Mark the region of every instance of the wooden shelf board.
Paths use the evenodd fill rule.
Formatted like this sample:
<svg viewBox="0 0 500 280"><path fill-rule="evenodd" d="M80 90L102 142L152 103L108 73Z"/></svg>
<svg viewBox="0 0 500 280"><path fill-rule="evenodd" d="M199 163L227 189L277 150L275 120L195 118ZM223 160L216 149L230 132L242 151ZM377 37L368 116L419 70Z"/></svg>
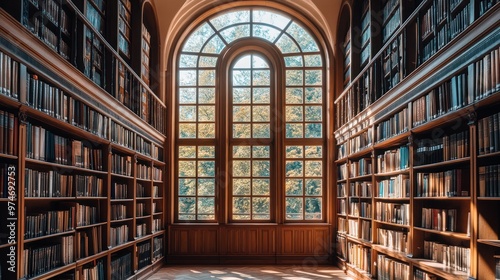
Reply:
<svg viewBox="0 0 500 280"><path fill-rule="evenodd" d="M372 175L373 174L369 174L365 175L357 176L349 178L350 181L357 181L370 179L371 181Z"/></svg>
<svg viewBox="0 0 500 280"><path fill-rule="evenodd" d="M407 228L407 229L411 227L409 225L397 224L389 222L380 221L375 219L373 219L373 221L378 223L392 226L396 227Z"/></svg>
<svg viewBox="0 0 500 280"><path fill-rule="evenodd" d="M399 260L403 262L407 263L410 261L406 254L406 253L394 250L382 245L376 244L374 244L371 248L378 252L383 253L383 254Z"/></svg>
<svg viewBox="0 0 500 280"><path fill-rule="evenodd" d="M76 262L73 262L73 263L59 267L44 273L28 279L32 280L39 280L52 278L58 275L68 271L76 268Z"/></svg>
<svg viewBox="0 0 500 280"><path fill-rule="evenodd" d="M400 133L384 139L378 141L374 144L374 148L377 149L387 149L396 145L402 145L407 143L408 142L408 138L411 134L407 128L406 130Z"/></svg>
<svg viewBox="0 0 500 280"><path fill-rule="evenodd" d="M469 235L468 237L466 233L454 232L446 231L442 231L430 229L414 226L414 229L417 230L432 233L438 234L444 236L462 239L465 240L470 240L471 238Z"/></svg>
<svg viewBox="0 0 500 280"><path fill-rule="evenodd" d="M98 253L91 256L86 257L81 259L78 259L76 263L77 263L77 266L81 266L98 259L104 257L108 255L108 250L103 250L103 251Z"/></svg>
<svg viewBox="0 0 500 280"><path fill-rule="evenodd" d="M19 159L18 158L18 156L14 155L7 154L1 153L0 154L0 158L15 160Z"/></svg>
<svg viewBox="0 0 500 280"><path fill-rule="evenodd" d="M468 276L466 272L456 271L450 268L448 268L444 267L444 265L431 260L423 259L412 259L412 263L416 265L426 271L430 272L448 280L448 279L452 280L464 280L468 279Z"/></svg>
<svg viewBox="0 0 500 280"><path fill-rule="evenodd" d="M389 172L375 173L375 177L385 177L394 176L402 174L406 174L407 173L409 174L410 169L408 168L405 169L392 171Z"/></svg>
<svg viewBox="0 0 500 280"><path fill-rule="evenodd" d="M92 224L90 225L78 226L77 225L76 230L80 230L94 227L102 226L107 224L107 222L100 222L98 223Z"/></svg>
<svg viewBox="0 0 500 280"><path fill-rule="evenodd" d="M35 159L27 158L25 160L27 164L28 163L42 165L55 167L59 169L68 169L76 171L81 171L79 172L98 174L102 175L106 175L109 173L105 171L103 171L90 169L78 167L70 165L67 165L49 162L44 161Z"/></svg>
<svg viewBox="0 0 500 280"><path fill-rule="evenodd" d="M470 157L465 157L463 158L457 159L440 162L429 164L427 164L416 166L413 167L414 170L418 170L434 168L443 168L443 166L457 165L460 164L466 163L470 163Z"/></svg>
<svg viewBox="0 0 500 280"><path fill-rule="evenodd" d="M484 201L500 201L500 197L477 197L477 200Z"/></svg>
<svg viewBox="0 0 500 280"><path fill-rule="evenodd" d="M117 177L128 179L132 179L130 180L134 179L134 177L130 175L131 176L127 175L124 175L115 173L111 173L112 176Z"/></svg>
<svg viewBox="0 0 500 280"><path fill-rule="evenodd" d="M42 236L36 237L34 238L24 239L24 243L29 243L39 241L45 239L47 239L61 236L73 234L75 233L75 230L70 230L64 232L53 234Z"/></svg>
<svg viewBox="0 0 500 280"><path fill-rule="evenodd" d="M477 242L483 244L496 247L500 247L500 240L483 239L478 239Z"/></svg>
<svg viewBox="0 0 500 280"><path fill-rule="evenodd" d="M131 221L135 218L123 218L125 219L115 220L110 220L110 223L118 223Z"/></svg>

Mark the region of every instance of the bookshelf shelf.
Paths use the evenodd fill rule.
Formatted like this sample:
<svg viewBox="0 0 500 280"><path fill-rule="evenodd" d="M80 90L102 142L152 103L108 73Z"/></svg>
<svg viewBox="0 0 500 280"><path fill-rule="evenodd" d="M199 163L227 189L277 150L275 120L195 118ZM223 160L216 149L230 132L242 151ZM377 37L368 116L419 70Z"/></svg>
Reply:
<svg viewBox="0 0 500 280"><path fill-rule="evenodd" d="M24 241L26 243L36 242L42 240L49 239L62 236L71 235L75 233L75 230L69 230L71 231L67 231L54 234L47 235L31 238L25 238Z"/></svg>
<svg viewBox="0 0 500 280"><path fill-rule="evenodd" d="M0 158L2 158L12 160L17 160L18 158L17 156L13 155L6 154L0 153Z"/></svg>
<svg viewBox="0 0 500 280"><path fill-rule="evenodd" d="M107 256L109 252L106 250L103 251L98 253L97 253L91 256L79 259L76 261L76 265L78 266L82 266L88 263L93 262L103 257Z"/></svg>
<svg viewBox="0 0 500 280"><path fill-rule="evenodd" d="M443 264L428 260L422 259L412 259L412 263L418 267L422 268L424 270L443 278L447 279L460 280L464 280L469 279L468 276L469 275L465 272L457 271L444 267L444 265Z"/></svg>
<svg viewBox="0 0 500 280"><path fill-rule="evenodd" d="M48 279L69 271L73 269L75 269L76 263L72 263L61 267L56 268L45 273L32 277L28 278L30 279L37 280Z"/></svg>
<svg viewBox="0 0 500 280"><path fill-rule="evenodd" d="M471 200L471 197L466 197L468 196L463 197L455 196L439 196L435 197L413 197L414 201L415 200L427 201L425 200L434 201L444 201L442 200L449 201L465 201L467 202Z"/></svg>
<svg viewBox="0 0 500 280"><path fill-rule="evenodd" d="M500 247L500 240L496 240L482 239L478 239L477 242L483 244L490 246L496 247Z"/></svg>
<svg viewBox="0 0 500 280"><path fill-rule="evenodd" d="M107 224L107 222L100 222L102 223L98 223L82 226L78 226L77 225L76 230L81 230L95 227L102 226L106 226Z"/></svg>
<svg viewBox="0 0 500 280"><path fill-rule="evenodd" d="M409 169L402 169L404 170L399 170L388 172L381 173L377 173L373 176L378 177L389 177L398 175L403 174L409 174Z"/></svg>
<svg viewBox="0 0 500 280"><path fill-rule="evenodd" d="M439 169L447 168L459 165L468 164L470 163L470 157L463 157L465 158L460 158L458 159L435 163L415 166L412 168L415 170Z"/></svg>
<svg viewBox="0 0 500 280"><path fill-rule="evenodd" d="M399 224L390 222L386 222L374 219L373 218L373 222L380 224L387 225L395 227L403 228L408 229L411 227L409 225Z"/></svg>
<svg viewBox="0 0 500 280"><path fill-rule="evenodd" d="M459 239L464 240L468 240L472 239L465 233L455 232L445 231L441 231L429 229L418 227L414 227L415 230L432 233L434 234L438 234L442 236L445 236Z"/></svg>
<svg viewBox="0 0 500 280"><path fill-rule="evenodd" d="M367 174L369 175L357 176L349 178L350 181L362 181L373 178L371 174Z"/></svg>

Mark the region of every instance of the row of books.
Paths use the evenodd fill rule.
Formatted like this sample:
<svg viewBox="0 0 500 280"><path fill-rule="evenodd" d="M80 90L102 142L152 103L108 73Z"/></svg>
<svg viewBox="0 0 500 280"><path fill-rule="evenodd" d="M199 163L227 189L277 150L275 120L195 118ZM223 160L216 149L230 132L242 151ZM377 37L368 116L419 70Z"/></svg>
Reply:
<svg viewBox="0 0 500 280"><path fill-rule="evenodd" d="M351 242L347 242L347 247L348 263L365 272L370 273L371 271L371 249L367 247L362 246L362 245Z"/></svg>
<svg viewBox="0 0 500 280"><path fill-rule="evenodd" d="M20 63L12 59L12 57L5 53L0 51L0 69L3 71L0 71L0 94L16 99L18 99L19 93L19 69Z"/></svg>
<svg viewBox="0 0 500 280"><path fill-rule="evenodd" d="M111 279L127 279L132 275L133 271L132 257L131 253L126 253L126 254L119 256L112 257L110 268L111 270Z"/></svg>
<svg viewBox="0 0 500 280"><path fill-rule="evenodd" d="M81 278L77 278L77 279L86 280L103 280L106 278L105 275L104 264L102 260L99 260L94 264L90 266L83 266L82 271Z"/></svg>
<svg viewBox="0 0 500 280"><path fill-rule="evenodd" d="M488 166L480 166L478 174L479 180L479 197L500 197L500 165L490 165Z"/></svg>
<svg viewBox="0 0 500 280"><path fill-rule="evenodd" d="M444 197L467 196L469 195L469 192L467 191L468 181L463 179L463 173L462 169L455 169L442 172L428 173L416 173L417 181L417 188L416 193L417 197Z"/></svg>
<svg viewBox="0 0 500 280"><path fill-rule="evenodd" d="M391 230L387 229L379 228L377 230L378 245L379 244L386 247L392 250L405 253L408 251L408 236L407 232Z"/></svg>
<svg viewBox="0 0 500 280"><path fill-rule="evenodd" d="M64 172L54 171L53 170L47 171L42 171L25 168L25 182L24 186L25 188L24 193L25 197L69 197L73 196L73 175L64 175Z"/></svg>
<svg viewBox="0 0 500 280"><path fill-rule="evenodd" d="M363 158L358 161L354 161L350 163L350 178L354 177L368 175L372 173L372 164L371 159L367 158Z"/></svg>
<svg viewBox="0 0 500 280"><path fill-rule="evenodd" d="M377 172L380 173L390 172L407 169L409 166L409 146L405 145L398 148L397 149L387 150L382 154L377 156Z"/></svg>
<svg viewBox="0 0 500 280"><path fill-rule="evenodd" d="M343 259L347 259L347 239L345 236L338 234L336 236L336 250L337 256L338 256Z"/></svg>
<svg viewBox="0 0 500 280"><path fill-rule="evenodd" d="M136 227L136 237L140 238L141 237L146 235L147 233L147 227L146 223L140 223L142 224L137 224Z"/></svg>
<svg viewBox="0 0 500 280"><path fill-rule="evenodd" d="M104 186L104 180L101 178L94 175L80 175L74 174L75 178L76 192L77 196L86 197L105 197Z"/></svg>
<svg viewBox="0 0 500 280"><path fill-rule="evenodd" d="M391 223L396 224L406 225L410 225L410 218L411 214L410 209L410 205L408 204L389 203L381 202L376 202L376 209L375 207L376 215L376 219L379 221Z"/></svg>
<svg viewBox="0 0 500 280"><path fill-rule="evenodd" d="M79 259L82 259L96 254L102 251L103 246L102 242L104 237L102 233L102 226L95 226L97 227L92 227L81 231L77 231L76 236L77 244L77 248L76 248Z"/></svg>
<svg viewBox="0 0 500 280"><path fill-rule="evenodd" d="M414 273L414 280L436 280L436 276L426 272L419 269L416 269Z"/></svg>
<svg viewBox="0 0 500 280"><path fill-rule="evenodd" d="M77 210L76 215L77 227L90 225L95 224L99 222L98 212L98 208L96 207L76 203L76 208Z"/></svg>
<svg viewBox="0 0 500 280"><path fill-rule="evenodd" d="M385 198L410 198L410 180L408 174L398 174L400 175L384 180L382 180L377 183L378 191L377 190L378 196L376 197Z"/></svg>
<svg viewBox="0 0 500 280"><path fill-rule="evenodd" d="M348 228L347 225L347 220L345 218L341 217L339 217L338 220L337 228L338 227L337 231L342 233L346 233Z"/></svg>
<svg viewBox="0 0 500 280"><path fill-rule="evenodd" d="M347 164L343 164L338 166L338 180L343 180L347 179L348 175L348 171Z"/></svg>
<svg viewBox="0 0 500 280"><path fill-rule="evenodd" d="M142 39L141 43L142 46L141 51L142 49L141 55L142 59L141 60L141 78L149 87L150 83L150 65L149 61L150 53L150 44L151 36L147 28L143 22L142 27Z"/></svg>
<svg viewBox="0 0 500 280"><path fill-rule="evenodd" d="M416 141L415 159L414 165L419 166L417 165L431 164L439 162L446 161L468 157L470 155L469 146L469 132L467 130L461 132L443 136L442 138L428 139L420 139Z"/></svg>
<svg viewBox="0 0 500 280"><path fill-rule="evenodd" d="M155 198L159 198L161 193L160 188L158 185L154 185L153 188L152 196Z"/></svg>
<svg viewBox="0 0 500 280"><path fill-rule="evenodd" d="M425 95L424 95L412 102L412 114L413 126L415 127L444 115L444 114L458 109L464 106L468 103L467 76L465 73L459 73L451 78L451 79L442 83Z"/></svg>
<svg viewBox="0 0 500 280"><path fill-rule="evenodd" d="M404 109L390 117L389 119L382 122L377 125L376 126L377 141L379 142L400 134L405 132L409 129L408 116L408 108L404 108Z"/></svg>
<svg viewBox="0 0 500 280"><path fill-rule="evenodd" d="M18 118L12 113L6 111L0 110L0 154L17 155L18 145Z"/></svg>
<svg viewBox="0 0 500 280"><path fill-rule="evenodd" d="M341 159L346 157L347 155L347 142L345 142L337 146L337 159Z"/></svg>
<svg viewBox="0 0 500 280"><path fill-rule="evenodd" d="M342 215L346 215L347 211L346 199L338 199L337 209L337 213Z"/></svg>
<svg viewBox="0 0 500 280"><path fill-rule="evenodd" d="M112 204L111 207L111 220L119 220L126 219L127 217L127 206L122 204Z"/></svg>
<svg viewBox="0 0 500 280"><path fill-rule="evenodd" d="M479 0L479 15L482 15L497 3L498 3L498 0Z"/></svg>
<svg viewBox="0 0 500 280"><path fill-rule="evenodd" d="M138 135L136 135L135 148L136 151L142 154L147 156L151 156L152 154L152 146L151 142L146 140L142 137Z"/></svg>
<svg viewBox="0 0 500 280"><path fill-rule="evenodd" d="M153 213L158 213L162 211L161 208L161 206L158 206L162 204L160 203L155 201L155 202L152 203L152 213L155 214Z"/></svg>
<svg viewBox="0 0 500 280"><path fill-rule="evenodd" d="M134 145L134 132L117 123L113 121L111 123L111 140L112 142L117 144L128 148L133 149Z"/></svg>
<svg viewBox="0 0 500 280"><path fill-rule="evenodd" d="M111 172L116 174L128 176L132 176L132 157L130 156L124 156L117 154L112 154L111 163Z"/></svg>
<svg viewBox="0 0 500 280"><path fill-rule="evenodd" d="M162 169L157 167L153 167L153 180L156 181L163 181L163 171Z"/></svg>
<svg viewBox="0 0 500 280"><path fill-rule="evenodd" d="M145 185L144 187L141 183L137 183L136 186L136 196L139 197L145 197L146 195L146 190Z"/></svg>
<svg viewBox="0 0 500 280"><path fill-rule="evenodd" d="M448 25L448 27L450 31L450 39L452 39L459 35L467 26L469 26L472 17L470 13L471 9L471 7L470 9L471 4L470 2L465 6L454 16L452 15ZM451 7L451 2L450 5ZM452 9L454 8L449 8Z"/></svg>
<svg viewBox="0 0 500 280"><path fill-rule="evenodd" d="M500 151L500 113L497 113L490 116L478 120L477 128L478 134L478 149L479 155L483 155Z"/></svg>
<svg viewBox="0 0 500 280"><path fill-rule="evenodd" d="M483 57L477 61L470 64L468 68L469 72L470 79L469 84L469 92L474 95L470 97L474 100L479 100L484 98L500 90L500 48L498 47L489 52Z"/></svg>
<svg viewBox="0 0 500 280"><path fill-rule="evenodd" d="M362 220L361 223L361 239L370 242L372 241L371 231L372 227L372 225L371 221Z"/></svg>
<svg viewBox="0 0 500 280"><path fill-rule="evenodd" d="M454 232L456 231L457 215L457 209L444 209L426 208L422 208L422 227L427 229L431 229L439 231L449 231Z"/></svg>
<svg viewBox="0 0 500 280"><path fill-rule="evenodd" d="M114 182L111 189L111 199L127 199L128 197L128 184L126 183L120 183Z"/></svg>
<svg viewBox="0 0 500 280"><path fill-rule="evenodd" d="M153 218L152 231L153 232L157 232L162 230L163 228L162 223L162 219L160 218L155 218L154 220Z"/></svg>
<svg viewBox="0 0 500 280"><path fill-rule="evenodd" d="M45 128L28 123L27 126L26 149L26 155L28 158L60 164L67 165L71 165L84 168L96 170L103 170L103 161L102 150L98 148L88 147L85 144L78 140L74 140L61 136L55 134Z"/></svg>
<svg viewBox="0 0 500 280"><path fill-rule="evenodd" d="M359 199L355 198L350 198L349 201L349 214L352 216L368 218L371 218L371 203L367 202L360 202Z"/></svg>
<svg viewBox="0 0 500 280"><path fill-rule="evenodd" d="M391 258L381 254L377 255L377 279L393 279L406 280L410 280L410 266L404 263L395 260Z"/></svg>
<svg viewBox="0 0 500 280"><path fill-rule="evenodd" d="M146 210L146 204L144 203L136 203L136 217L140 217L145 216Z"/></svg>
<svg viewBox="0 0 500 280"><path fill-rule="evenodd" d="M163 148L157 145L153 145L152 150L152 154L151 156L155 159L161 161L163 161L163 156L164 158L163 152Z"/></svg>
<svg viewBox="0 0 500 280"><path fill-rule="evenodd" d="M25 277L32 278L61 266L74 262L73 257L73 236L61 237L60 243L55 244L42 247L33 248L31 247L24 249L22 257L24 265L21 274Z"/></svg>
<svg viewBox="0 0 500 280"><path fill-rule="evenodd" d="M74 228L74 218L75 210L72 206L70 209L66 210L53 211L49 211L37 214L27 214L25 224L25 229L24 238L27 239L45 236L53 234L61 233L69 231Z"/></svg>
<svg viewBox="0 0 500 280"><path fill-rule="evenodd" d="M421 38L425 38L433 33L435 29L437 15L436 14L436 9L434 5L431 5L420 18L420 28ZM439 14L440 18L443 15Z"/></svg>
<svg viewBox="0 0 500 280"><path fill-rule="evenodd" d="M151 262L151 243L149 242L145 242L147 243L140 244L137 246L138 256L138 268L139 270L144 267L150 264Z"/></svg>
<svg viewBox="0 0 500 280"><path fill-rule="evenodd" d="M353 237L358 238L359 236L359 221L356 219L349 219L348 222L348 234Z"/></svg>
<svg viewBox="0 0 500 280"><path fill-rule="evenodd" d="M444 265L444 266L453 270L467 272L468 274L470 267L470 254L471 256L470 248L449 245L437 242L425 240L424 243L424 258L432 260Z"/></svg>
<svg viewBox="0 0 500 280"><path fill-rule="evenodd" d="M363 132L359 135L355 137L350 140L350 153L353 154L366 148L372 145L373 143L372 134L373 136L373 129L371 126L369 129Z"/></svg>
<svg viewBox="0 0 500 280"><path fill-rule="evenodd" d="M347 196L346 183L341 183L337 184L337 198L342 198ZM354 184L353 182L352 184Z"/></svg>
<svg viewBox="0 0 500 280"><path fill-rule="evenodd" d="M123 244L129 241L129 226L125 224L120 226L110 228L110 246L113 247Z"/></svg>
<svg viewBox="0 0 500 280"><path fill-rule="evenodd" d="M386 42L389 38L392 34L393 35L396 30L400 25L401 21L401 13L399 7L397 7L395 12L388 19L384 19L385 24L383 24L383 31L382 29L383 41ZM394 0L393 1L389 1L385 4L387 8ZM400 1L395 1L398 2ZM384 9L385 11L385 6Z"/></svg>
<svg viewBox="0 0 500 280"><path fill-rule="evenodd" d="M372 183L367 181L362 181L364 182L351 182L350 185L350 190L349 195L352 196L360 197L365 198L371 198L372 196Z"/></svg>
<svg viewBox="0 0 500 280"><path fill-rule="evenodd" d="M163 242L163 238L162 236L158 236L153 239L153 254L152 261L154 262L158 260L162 257L163 257L163 246L164 248Z"/></svg>

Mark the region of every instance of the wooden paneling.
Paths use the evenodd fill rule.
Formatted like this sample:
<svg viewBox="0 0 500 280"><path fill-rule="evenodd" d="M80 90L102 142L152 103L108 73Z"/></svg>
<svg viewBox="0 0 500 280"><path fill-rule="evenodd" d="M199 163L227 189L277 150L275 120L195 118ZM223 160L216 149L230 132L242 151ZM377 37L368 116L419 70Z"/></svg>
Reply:
<svg viewBox="0 0 500 280"><path fill-rule="evenodd" d="M213 255L218 254L218 229L215 227L183 227L179 228L172 228L170 234L170 249L172 254L177 255Z"/></svg>
<svg viewBox="0 0 500 280"><path fill-rule="evenodd" d="M222 248L221 252L230 255L273 255L276 251L276 231L274 227L248 226L229 226L222 229L222 238L221 242Z"/></svg>
<svg viewBox="0 0 500 280"><path fill-rule="evenodd" d="M281 249L281 254L286 255L309 255L313 256L322 255L328 255L330 246L329 233L329 228L325 226L319 226L315 227L307 226L289 226L291 227L281 227L282 236Z"/></svg>

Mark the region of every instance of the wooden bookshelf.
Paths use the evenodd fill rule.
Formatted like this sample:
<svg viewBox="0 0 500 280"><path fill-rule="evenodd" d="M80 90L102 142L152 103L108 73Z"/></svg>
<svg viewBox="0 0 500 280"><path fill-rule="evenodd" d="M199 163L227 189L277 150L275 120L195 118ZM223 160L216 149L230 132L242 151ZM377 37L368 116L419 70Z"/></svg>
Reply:
<svg viewBox="0 0 500 280"><path fill-rule="evenodd" d="M0 6L0 20L4 23L0 29L0 105L0 158L2 162L0 166L0 206L12 209L12 218L16 218L15 240L9 240L6 225L1 232L0 249L2 254L13 250L18 257L15 262L16 271L12 274L3 263L0 268L2 276L19 279L80 279L86 275L99 275L106 279L129 277L139 277L157 268L164 255L165 232L163 228L165 203L164 179L165 173L164 152L165 136L141 115L130 112L123 114L131 104L118 100L108 93L90 76L71 65L77 58L75 54L63 55L58 47L48 46L22 22L23 16L14 12L27 3L30 9L43 9L45 17L53 12L52 19L42 22L57 32L57 44L69 37L70 50L79 49L73 45L78 37L87 39L85 29L92 31L90 46L111 54L97 26L88 23L96 19L82 19L85 11L74 10L73 3L50 1L40 1L38 8L33 0ZM70 27L78 33L68 32L61 22L69 14L78 16L71 24L76 23L83 28ZM98 15L105 1L86 1L84 7L92 6ZM164 105L147 91L149 105L164 109ZM9 189L8 180L16 181L16 189ZM113 78L103 71L101 81ZM130 73L131 80L137 81L136 74ZM2 219L1 224L7 225L7 220ZM130 71L130 65L124 64L125 68Z"/></svg>
<svg viewBox="0 0 500 280"><path fill-rule="evenodd" d="M381 19L372 19L369 24L380 24L381 32L370 34L371 54L359 72L353 71L350 85L338 92L335 102L337 123L335 134L337 156L334 163L337 173L337 262L350 274L363 278L363 273L379 279L399 273L410 279L493 279L496 274L500 244L500 225L492 209L499 209L498 168L499 153L498 114L500 82L497 70L500 65L497 26L493 15L500 7L497 1L463 0L440 0L418 1L410 5L404 1L354 1L353 7L369 6L369 11L379 14ZM371 242L362 241L361 221L370 222ZM369 268L358 262L360 250L370 250L371 264ZM363 217L360 213L361 203L371 204L371 216ZM352 42L363 42L361 29L350 34ZM370 187L369 196L363 197L358 192L362 185ZM366 91L373 87L377 93L367 99ZM430 245L443 255L431 254ZM370 85L360 87L367 76ZM389 271L384 269L385 265L395 268ZM372 172L365 172L368 165Z"/></svg>

